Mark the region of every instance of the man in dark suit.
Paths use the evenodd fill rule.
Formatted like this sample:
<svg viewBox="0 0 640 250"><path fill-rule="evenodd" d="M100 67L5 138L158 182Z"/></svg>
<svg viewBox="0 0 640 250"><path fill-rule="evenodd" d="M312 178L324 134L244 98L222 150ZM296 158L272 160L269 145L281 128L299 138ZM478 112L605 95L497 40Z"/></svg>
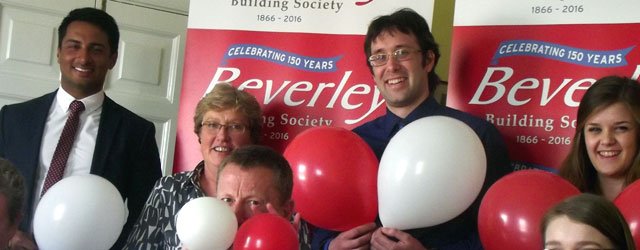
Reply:
<svg viewBox="0 0 640 250"><path fill-rule="evenodd" d="M119 105L105 95L103 88L107 72L115 66L118 53L119 30L115 20L105 12L94 8L83 8L71 11L59 27L57 57L61 73L60 87L56 91L23 103L3 106L0 112L0 156L14 163L24 177L27 191L25 216L20 227L21 231L10 241L13 247L35 248L31 233L33 215L41 196L42 187L49 170L56 146L61 135L65 121L69 115L68 108L71 101L81 101L85 107L80 116L77 130L64 171L64 177L81 174L94 174L104 177L117 187L127 205L128 213L127 221L118 240L112 249L120 249L139 214L154 183L161 175L160 162L155 137L155 129L153 124Z"/></svg>

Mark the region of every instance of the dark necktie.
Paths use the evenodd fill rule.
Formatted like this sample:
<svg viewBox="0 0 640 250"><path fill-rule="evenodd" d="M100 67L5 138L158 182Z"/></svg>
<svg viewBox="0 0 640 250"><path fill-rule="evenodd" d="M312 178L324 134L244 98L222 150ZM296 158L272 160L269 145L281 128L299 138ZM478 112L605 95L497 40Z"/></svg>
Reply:
<svg viewBox="0 0 640 250"><path fill-rule="evenodd" d="M85 109L83 102L73 100L69 107L69 114L54 153L42 190L41 195L42 195L53 185L63 177L69 155L75 138L79 120L80 113Z"/></svg>

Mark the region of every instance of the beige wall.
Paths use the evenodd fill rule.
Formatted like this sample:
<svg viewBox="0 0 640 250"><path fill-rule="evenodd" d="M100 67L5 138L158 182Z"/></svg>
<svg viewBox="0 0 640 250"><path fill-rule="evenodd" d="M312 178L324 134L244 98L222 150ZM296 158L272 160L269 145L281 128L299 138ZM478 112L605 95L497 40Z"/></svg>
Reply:
<svg viewBox="0 0 640 250"><path fill-rule="evenodd" d="M436 73L446 82L448 79L448 75L450 58L451 42L453 19L455 0L435 0L433 23L432 31L436 40L440 47L441 57L436 69Z"/></svg>

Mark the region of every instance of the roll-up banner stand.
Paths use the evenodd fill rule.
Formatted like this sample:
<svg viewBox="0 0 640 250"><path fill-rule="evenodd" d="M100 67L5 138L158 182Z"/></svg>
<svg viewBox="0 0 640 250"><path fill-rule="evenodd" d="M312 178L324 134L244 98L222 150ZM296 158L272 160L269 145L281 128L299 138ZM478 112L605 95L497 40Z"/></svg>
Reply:
<svg viewBox="0 0 640 250"><path fill-rule="evenodd" d="M354 1L326 0L190 0L190 6L182 86L178 117L174 172L193 169L202 157L197 137L194 132L193 116L197 102L218 83L227 82L254 95L263 107L263 130L262 143L283 152L289 142L298 134L306 129L319 126L337 126L350 129L385 113L384 100L375 87L363 50L364 35L370 21L377 16L389 14L402 7L408 7L423 15L431 25L434 0L366 0Z"/></svg>
<svg viewBox="0 0 640 250"><path fill-rule="evenodd" d="M500 131L506 140L514 169L538 168L553 171L557 170L568 152L575 129L577 108L586 90L595 80L608 75L620 75L636 79L640 73L640 56L637 46L640 42L640 18L637 11L640 7L640 1L628 0L605 1L595 0L568 1L556 0L516 1L508 0L456 0L447 105L476 115L494 124Z"/></svg>

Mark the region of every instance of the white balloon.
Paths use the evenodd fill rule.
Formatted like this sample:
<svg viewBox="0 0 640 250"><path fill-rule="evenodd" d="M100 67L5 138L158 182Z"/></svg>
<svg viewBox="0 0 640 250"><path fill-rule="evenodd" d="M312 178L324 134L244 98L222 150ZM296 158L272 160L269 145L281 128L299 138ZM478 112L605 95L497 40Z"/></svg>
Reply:
<svg viewBox="0 0 640 250"><path fill-rule="evenodd" d="M378 172L378 195L380 220L385 227L390 227L402 230L427 227L440 224L454 218L468 208L473 202L481 190L486 173L486 158L484 148L480 140L473 130L464 123L456 119L443 116L432 116L419 119L402 128L390 141L382 155Z"/></svg>
<svg viewBox="0 0 640 250"><path fill-rule="evenodd" d="M177 215L176 228L178 236L184 246L191 250L219 250L228 249L232 244L238 228L236 216L229 206L223 201L210 197L200 197L187 202L180 210Z"/></svg>
<svg viewBox="0 0 640 250"><path fill-rule="evenodd" d="M126 221L124 202L119 192L111 182L97 175L78 175L64 178L51 187L43 196L37 206L34 217L34 235L39 248L43 250L79 249L90 249L94 250L109 249L116 241Z"/></svg>

